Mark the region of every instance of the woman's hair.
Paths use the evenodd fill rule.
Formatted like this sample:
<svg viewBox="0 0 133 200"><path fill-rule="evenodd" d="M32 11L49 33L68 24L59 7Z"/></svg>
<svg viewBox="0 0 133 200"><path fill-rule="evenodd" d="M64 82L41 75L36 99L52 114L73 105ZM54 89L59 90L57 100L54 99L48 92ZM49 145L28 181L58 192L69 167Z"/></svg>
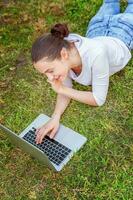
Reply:
<svg viewBox="0 0 133 200"><path fill-rule="evenodd" d="M47 59L52 61L55 59L60 59L61 57L60 53L62 48L65 47L66 49L70 49L70 43L66 40L63 38L66 37L69 35L69 31L67 26L66 24L62 24L58 23L60 24L56 24L51 28L51 32L47 34L43 35L36 39L32 46L31 52L32 62L36 62L43 58L43 57L47 57Z"/></svg>

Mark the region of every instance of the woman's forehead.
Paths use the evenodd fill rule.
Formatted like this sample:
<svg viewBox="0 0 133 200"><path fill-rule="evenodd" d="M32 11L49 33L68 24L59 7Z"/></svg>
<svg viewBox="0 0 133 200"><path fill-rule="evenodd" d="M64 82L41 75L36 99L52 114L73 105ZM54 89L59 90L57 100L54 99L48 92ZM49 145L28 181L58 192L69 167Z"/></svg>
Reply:
<svg viewBox="0 0 133 200"><path fill-rule="evenodd" d="M43 60L39 60L39 61L35 63L35 66L41 68L39 67L47 68L51 67L51 63L49 62L47 62Z"/></svg>
<svg viewBox="0 0 133 200"><path fill-rule="evenodd" d="M49 69L54 68L58 66L59 66L60 62L60 60L56 59L52 61L48 60L45 59L47 58L43 59L42 59L38 61L34 64L35 68L43 68L44 72L46 68L46 70Z"/></svg>

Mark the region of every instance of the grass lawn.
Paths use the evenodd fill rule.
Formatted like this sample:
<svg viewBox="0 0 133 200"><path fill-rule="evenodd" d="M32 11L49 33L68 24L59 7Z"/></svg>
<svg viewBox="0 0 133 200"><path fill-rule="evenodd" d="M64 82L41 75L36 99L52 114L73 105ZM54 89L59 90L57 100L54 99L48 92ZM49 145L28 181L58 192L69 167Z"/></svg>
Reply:
<svg viewBox="0 0 133 200"><path fill-rule="evenodd" d="M0 200L26 200L30 199L45 200L133 200L133 117L132 113L133 109L132 105L133 93L133 60L131 60L122 72L113 75L110 79L110 85L107 100L104 106L95 108L72 100L61 119L61 123L79 132L88 138L88 142L84 146L70 161L63 169L60 173L54 172L43 165L16 147L14 147L4 133L0 132ZM54 109L56 98L56 93L51 89L50 84L46 82L46 78L37 73L33 68L30 58L30 48L35 38L45 32L49 31L51 26L58 22L65 22L69 25L69 29L84 36L88 22L98 9L102 2L101 0L68 0L64 1L58 0L50 1L52 0L3 0L0 4L0 51L1 55L0 64L0 122L10 128L17 133L21 132L33 119L41 113L44 113L50 116ZM87 90L92 88L79 85L78 83L74 83L74 88L80 90ZM122 1L121 11L123 11L126 5L126 1Z"/></svg>

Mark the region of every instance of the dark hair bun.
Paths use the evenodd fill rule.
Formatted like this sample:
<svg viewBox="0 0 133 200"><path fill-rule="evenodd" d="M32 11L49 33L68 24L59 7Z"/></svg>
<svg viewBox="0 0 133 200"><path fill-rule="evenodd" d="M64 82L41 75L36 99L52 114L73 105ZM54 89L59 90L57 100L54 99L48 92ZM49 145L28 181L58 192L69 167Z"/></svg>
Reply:
<svg viewBox="0 0 133 200"><path fill-rule="evenodd" d="M56 37L63 39L63 38L68 36L69 32L68 28L66 24L62 24L58 23L60 24L55 24L51 29L51 34Z"/></svg>

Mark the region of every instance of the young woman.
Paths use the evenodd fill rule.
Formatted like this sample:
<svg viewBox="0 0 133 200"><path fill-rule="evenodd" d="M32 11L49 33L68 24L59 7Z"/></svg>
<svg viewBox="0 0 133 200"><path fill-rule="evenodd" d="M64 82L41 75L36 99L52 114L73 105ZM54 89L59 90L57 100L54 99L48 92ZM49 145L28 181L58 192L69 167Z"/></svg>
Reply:
<svg viewBox="0 0 133 200"><path fill-rule="evenodd" d="M131 58L131 49L133 49L133 0L128 0L128 5L124 13L119 13L120 9L119 0L105 0L98 12L91 20L87 28L86 37L81 36L73 33L69 33L67 26L64 24L57 24L51 29L51 33L39 37L34 43L32 47L32 59L34 67L42 74L46 75L53 89L57 94L57 102L51 119L36 131L36 144L41 143L43 138L48 134L52 138L54 137L59 127L60 118L70 101L70 98L92 106L99 106L103 105L106 99L109 83L109 76L119 71L126 66L126 65ZM83 85L92 85L92 91L79 91L72 88L72 79Z"/></svg>

